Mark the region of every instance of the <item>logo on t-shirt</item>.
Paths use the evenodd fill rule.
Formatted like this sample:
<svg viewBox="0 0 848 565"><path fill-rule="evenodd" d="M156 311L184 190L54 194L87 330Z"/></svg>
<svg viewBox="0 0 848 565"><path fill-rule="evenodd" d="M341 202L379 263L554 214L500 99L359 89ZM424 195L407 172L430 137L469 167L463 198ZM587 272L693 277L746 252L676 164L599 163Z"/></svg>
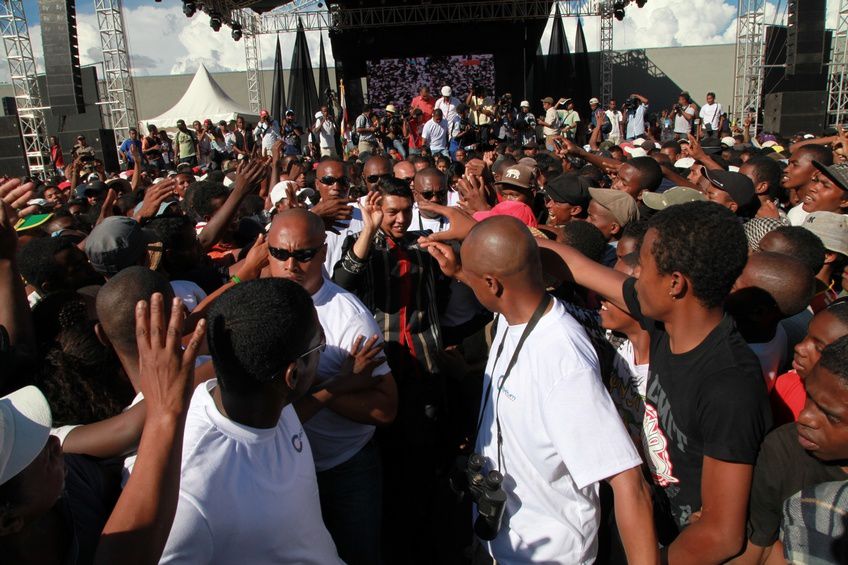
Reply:
<svg viewBox="0 0 848 565"><path fill-rule="evenodd" d="M662 487L666 487L671 484L675 484L681 482L673 474L673 466L668 453L668 440L660 427L658 413L654 406L646 401L643 424L644 436L644 444L649 457L649 466L653 473L655 482Z"/></svg>
<svg viewBox="0 0 848 565"><path fill-rule="evenodd" d="M303 448L302 436L304 432L302 430L298 433L293 435L291 441L294 448L298 453L301 453Z"/></svg>

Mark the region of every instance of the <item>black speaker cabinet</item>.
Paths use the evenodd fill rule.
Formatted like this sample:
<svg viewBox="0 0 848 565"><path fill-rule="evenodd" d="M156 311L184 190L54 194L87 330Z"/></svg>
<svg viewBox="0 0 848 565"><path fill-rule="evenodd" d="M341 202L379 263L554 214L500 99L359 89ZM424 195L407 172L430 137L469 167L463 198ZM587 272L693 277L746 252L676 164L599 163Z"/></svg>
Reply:
<svg viewBox="0 0 848 565"><path fill-rule="evenodd" d="M827 92L819 91L800 91L796 92L781 92L765 95L763 128L765 132L779 133L780 135L789 136L801 132L811 133L817 135L824 131L826 124L826 114Z"/></svg>

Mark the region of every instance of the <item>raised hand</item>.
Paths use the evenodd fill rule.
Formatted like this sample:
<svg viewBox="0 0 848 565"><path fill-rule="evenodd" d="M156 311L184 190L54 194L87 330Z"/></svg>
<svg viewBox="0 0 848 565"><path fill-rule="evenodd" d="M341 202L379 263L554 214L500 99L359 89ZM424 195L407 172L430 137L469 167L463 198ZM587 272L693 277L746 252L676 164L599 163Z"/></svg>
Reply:
<svg viewBox="0 0 848 565"><path fill-rule="evenodd" d="M467 173L457 182L457 189L461 196L462 200L460 204L465 209L473 212L489 210L491 207L488 200L488 191L482 175L469 174Z"/></svg>
<svg viewBox="0 0 848 565"><path fill-rule="evenodd" d="M470 231L477 223L470 214L460 208L444 206L422 199L418 202L420 210L428 211L436 213L448 219L450 223L450 229L435 233L427 237L421 239L427 241L445 241L452 240L461 241L465 239Z"/></svg>
<svg viewBox="0 0 848 565"><path fill-rule="evenodd" d="M382 200L382 194L376 191L368 194L366 201L362 209L363 222L367 230L375 234L380 228L383 219Z"/></svg>
<svg viewBox="0 0 848 565"><path fill-rule="evenodd" d="M354 198L348 198L334 199L330 198L323 199L309 210L323 219L326 229L338 234L340 232L335 228L341 228L345 225L339 222L344 222L351 219L353 214L353 208L350 204L356 201Z"/></svg>
<svg viewBox="0 0 848 565"><path fill-rule="evenodd" d="M260 234L249 251L238 273L238 277L243 281L254 280L259 278L262 271L269 263L269 255L267 238L265 234Z"/></svg>
<svg viewBox="0 0 848 565"><path fill-rule="evenodd" d="M114 205L117 199L117 193L113 188L109 188L102 204L96 224L100 223L108 217L112 216L114 211Z"/></svg>
<svg viewBox="0 0 848 565"><path fill-rule="evenodd" d="M336 380L326 388L335 395L344 394L372 388L378 384L380 379L372 377L372 371L386 360L382 352L385 344L379 341L379 335L374 335L367 339L363 336L359 336L355 341L340 373L342 377Z"/></svg>
<svg viewBox="0 0 848 565"><path fill-rule="evenodd" d="M459 259L451 246L440 242L427 240L423 238L418 241L422 248L427 250L430 255L435 259L443 273L447 276L461 281L462 275L462 271Z"/></svg>
<svg viewBox="0 0 848 565"><path fill-rule="evenodd" d="M0 199L7 204L14 210L20 210L25 208L33 193L35 183L31 182L22 183L20 179L14 178L6 181L0 184Z"/></svg>
<svg viewBox="0 0 848 565"><path fill-rule="evenodd" d="M242 161L237 169L233 192L244 195L258 189L263 178L267 175L269 168L265 160L258 159L247 161Z"/></svg>
<svg viewBox="0 0 848 565"><path fill-rule="evenodd" d="M153 218L157 213L161 204L168 198L173 195L177 183L174 177L150 186L146 188L144 196L142 206L134 215L134 219L140 222L146 218Z"/></svg>

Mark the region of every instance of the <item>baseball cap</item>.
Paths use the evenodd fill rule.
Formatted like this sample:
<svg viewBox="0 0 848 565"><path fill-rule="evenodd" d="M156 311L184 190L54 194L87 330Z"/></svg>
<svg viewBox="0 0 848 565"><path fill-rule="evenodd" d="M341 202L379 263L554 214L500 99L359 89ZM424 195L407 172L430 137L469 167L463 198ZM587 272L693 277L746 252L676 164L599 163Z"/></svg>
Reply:
<svg viewBox="0 0 848 565"><path fill-rule="evenodd" d="M544 103L553 104L554 102L553 98L551 97L546 97L541 100Z"/></svg>
<svg viewBox="0 0 848 565"><path fill-rule="evenodd" d="M590 198L588 187L588 182L585 177L574 174L562 174L549 181L545 188L545 194L555 202L569 204L575 206L581 206L585 210L588 206Z"/></svg>
<svg viewBox="0 0 848 565"><path fill-rule="evenodd" d="M833 252L848 256L848 219L845 215L831 212L817 211L809 214L805 219L802 226L812 232L819 237L827 250Z"/></svg>
<svg viewBox="0 0 848 565"><path fill-rule="evenodd" d="M287 109L285 113L286 117L288 115L293 115L296 113L291 109Z"/></svg>
<svg viewBox="0 0 848 565"><path fill-rule="evenodd" d="M390 104L389 104L385 107L385 111L388 112L392 113L396 113L396 109L394 105Z"/></svg>
<svg viewBox="0 0 848 565"><path fill-rule="evenodd" d="M452 92L452 89L448 86L443 86L440 91L442 96L451 96Z"/></svg>
<svg viewBox="0 0 848 565"><path fill-rule="evenodd" d="M65 190L70 189L71 185L70 181L65 180L65 181L59 183L57 186L60 190Z"/></svg>
<svg viewBox="0 0 848 565"><path fill-rule="evenodd" d="M39 389L30 385L0 398L0 486L17 475L33 462L47 443L52 423L52 417L47 400Z"/></svg>
<svg viewBox="0 0 848 565"><path fill-rule="evenodd" d="M520 107L530 107L530 105L529 101L525 100L522 100L520 103Z"/></svg>
<svg viewBox="0 0 848 565"><path fill-rule="evenodd" d="M589 99L589 104L598 104L600 103L598 98L594 97Z"/></svg>
<svg viewBox="0 0 848 565"><path fill-rule="evenodd" d="M178 119L176 123L178 126L180 125L184 125L187 123L182 119Z"/></svg>
<svg viewBox="0 0 848 565"><path fill-rule="evenodd" d="M622 227L631 222L639 219L639 214L637 204L634 198L627 193L622 191L602 188L589 188L589 193L592 199L605 208L610 212Z"/></svg>
<svg viewBox="0 0 848 565"><path fill-rule="evenodd" d="M756 193L752 181L746 176L740 173L733 172L722 170L709 170L705 168L704 175L710 182L714 186L728 193L732 200L737 204L739 208L745 208L753 204L756 199Z"/></svg>
<svg viewBox="0 0 848 565"><path fill-rule="evenodd" d="M82 184L77 186L75 190L76 196L83 197L90 195L98 195L107 191L107 186L103 181L97 180Z"/></svg>
<svg viewBox="0 0 848 565"><path fill-rule="evenodd" d="M848 163L839 163L828 166L824 165L820 162L814 160L813 163L816 168L841 189L844 191L848 191Z"/></svg>
<svg viewBox="0 0 848 565"><path fill-rule="evenodd" d="M707 197L701 192L691 188L679 186L675 186L661 193L643 192L642 197L643 203L649 208L656 210L663 210L670 206L696 201L706 201Z"/></svg>
<svg viewBox="0 0 848 565"><path fill-rule="evenodd" d="M321 111L317 111L319 112L316 112L314 117L317 119L322 117L323 115Z"/></svg>
<svg viewBox="0 0 848 565"><path fill-rule="evenodd" d="M736 145L736 139L730 136L726 136L721 139L721 144L722 144L728 147L732 147Z"/></svg>
<svg viewBox="0 0 848 565"><path fill-rule="evenodd" d="M138 265L147 250L147 244L156 240L151 232L144 231L134 219L123 216L113 216L105 219L92 230L85 242L85 252L94 268L98 273L108 276L113 276L126 267Z"/></svg>
<svg viewBox="0 0 848 565"><path fill-rule="evenodd" d="M629 154L632 158L643 157L647 156L646 150L641 147L624 146L623 149L625 153Z"/></svg>
<svg viewBox="0 0 848 565"><path fill-rule="evenodd" d="M299 190L296 182L289 180L283 180L274 185L269 194L269 197L273 206L287 198L287 189L290 185L295 192L297 196L305 195L307 197L311 197L315 195L315 191L309 187L300 189Z"/></svg>
<svg viewBox="0 0 848 565"><path fill-rule="evenodd" d="M533 171L530 167L521 164L517 164L507 168L504 172L500 181L495 184L509 185L524 189L530 189L535 179Z"/></svg>
<svg viewBox="0 0 848 565"><path fill-rule="evenodd" d="M536 160L531 157L524 157L520 159L519 158L518 164L524 165L529 167L534 168L538 167L538 164Z"/></svg>
<svg viewBox="0 0 848 565"><path fill-rule="evenodd" d="M695 159L690 157L685 157L677 160L674 164L674 168L688 169L692 167L695 163Z"/></svg>
<svg viewBox="0 0 848 565"><path fill-rule="evenodd" d="M778 143L773 139L768 139L761 144L762 147L766 148L775 146Z"/></svg>
<svg viewBox="0 0 848 565"><path fill-rule="evenodd" d="M538 223L531 208L522 202L508 200L499 203L489 210L477 212L473 214L473 218L479 222L493 216L500 216L504 215L514 217L529 227L536 227Z"/></svg>

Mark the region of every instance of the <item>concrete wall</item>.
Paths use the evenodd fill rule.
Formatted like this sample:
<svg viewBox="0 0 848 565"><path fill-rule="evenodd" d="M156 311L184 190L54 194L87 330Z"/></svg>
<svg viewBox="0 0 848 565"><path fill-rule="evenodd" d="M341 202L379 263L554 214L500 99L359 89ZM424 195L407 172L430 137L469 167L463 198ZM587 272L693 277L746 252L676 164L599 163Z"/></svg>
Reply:
<svg viewBox="0 0 848 565"><path fill-rule="evenodd" d="M716 92L718 100L728 109L732 101L735 45L730 44L705 46L661 48L620 52L616 56L618 61L614 68L614 94L619 102L635 91L648 97L654 110L672 106L680 90L688 90L698 103L703 103L707 90ZM180 98L194 75L173 75L135 78L136 95L139 117L143 119L158 115L173 106ZM226 93L245 107L248 103L246 73L242 72L227 72L213 75ZM263 102L270 100L272 71L262 72ZM597 57L593 57L593 84L597 90L599 83ZM11 84L0 85L0 96L13 96ZM330 81L334 81L334 70L330 69ZM288 70L285 81L288 85Z"/></svg>

